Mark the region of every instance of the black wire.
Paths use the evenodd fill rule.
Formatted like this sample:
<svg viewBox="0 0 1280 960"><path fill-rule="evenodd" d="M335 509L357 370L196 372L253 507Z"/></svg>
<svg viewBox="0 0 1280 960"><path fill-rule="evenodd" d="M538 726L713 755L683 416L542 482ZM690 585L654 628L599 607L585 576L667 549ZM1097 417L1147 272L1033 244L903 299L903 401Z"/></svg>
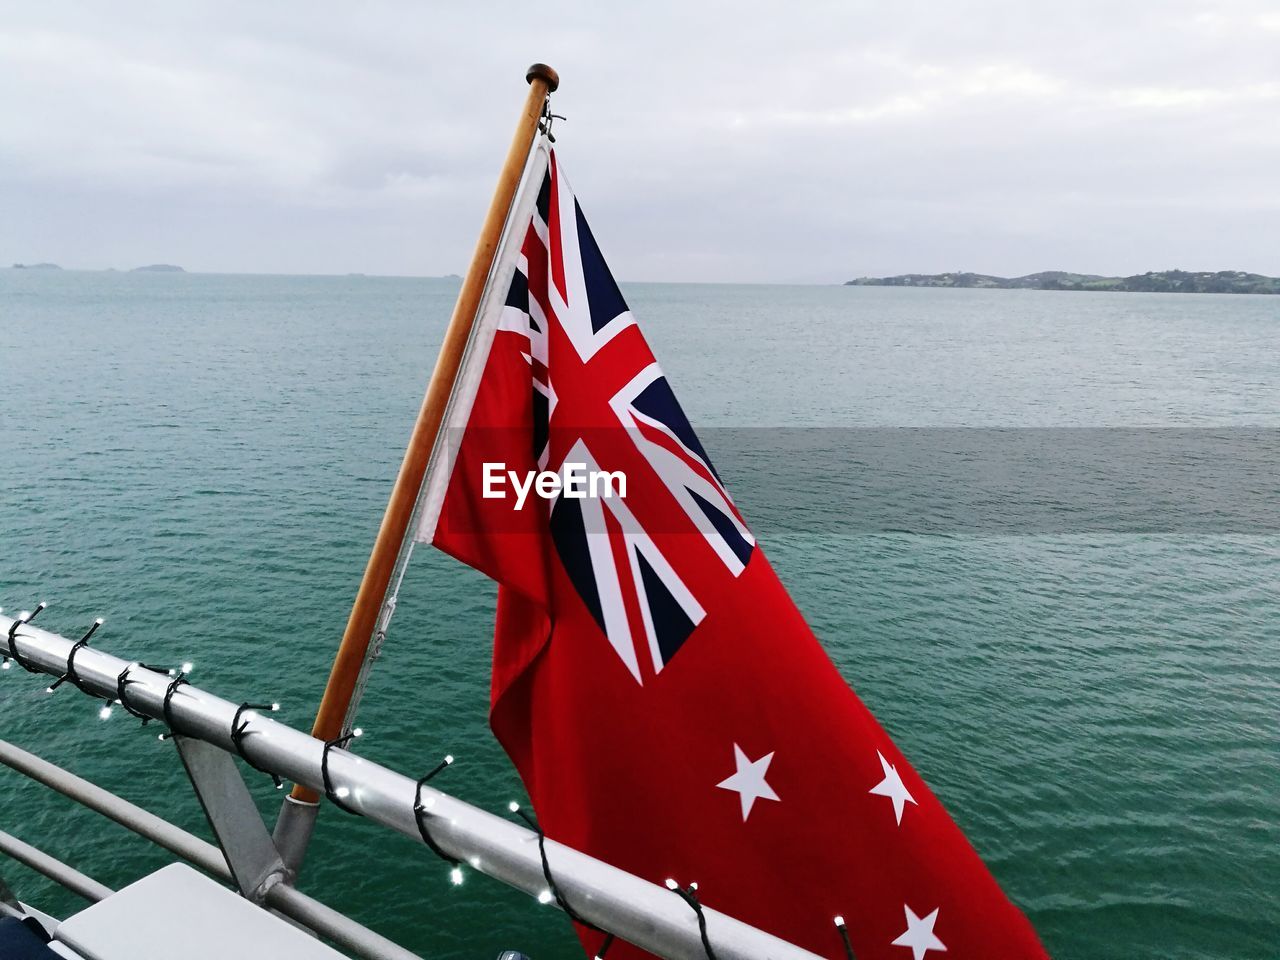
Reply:
<svg viewBox="0 0 1280 960"><path fill-rule="evenodd" d="M180 671L167 686L162 705L162 714L166 725L168 729L166 734L161 734L161 739L167 739L173 737L176 732L171 710L172 699L178 687L188 683L185 673Z"/></svg>
<svg viewBox="0 0 1280 960"><path fill-rule="evenodd" d="M79 651L88 645L90 639L102 623L96 619L87 632L77 641L73 644L68 654L66 672L55 680L48 688L51 693L63 683L69 681L81 692L93 698L105 699L87 688L75 669L75 658Z"/></svg>
<svg viewBox="0 0 1280 960"><path fill-rule="evenodd" d="M158 673L166 673L166 668L140 663L131 663L123 669L117 678L117 701L126 712L140 719L143 726L154 719L132 707L127 703L126 692L128 684L139 682L132 679L129 675L133 669L139 668Z"/></svg>
<svg viewBox="0 0 1280 960"><path fill-rule="evenodd" d="M571 906L564 897L555 881L551 871L545 845L545 834L536 820L523 809L518 807L515 811L537 835L542 868L545 881L556 902L571 920L591 930L603 933L607 932L580 916Z"/></svg>
<svg viewBox="0 0 1280 960"><path fill-rule="evenodd" d="M346 804L337 796L332 784L328 768L329 752L334 747L344 747L353 739L354 733L347 734L326 742L322 754L321 771L325 794L328 800L336 807L350 814L359 815L357 811Z"/></svg>
<svg viewBox="0 0 1280 960"><path fill-rule="evenodd" d="M443 759L419 781L420 784L430 781L438 774L449 767L453 763L453 759L450 754Z"/></svg>
<svg viewBox="0 0 1280 960"><path fill-rule="evenodd" d="M706 921L703 909L692 886L688 890L676 886L673 891L678 895L694 910L697 917L702 944L708 960L717 960L716 956L708 938Z"/></svg>
<svg viewBox="0 0 1280 960"><path fill-rule="evenodd" d="M30 673L39 673L39 670L30 666L18 655L15 643L16 632L21 626L31 623L48 604L42 602L25 618L20 617L15 619L9 628L7 637L8 643L8 653L7 658L17 663Z"/></svg>
<svg viewBox="0 0 1280 960"><path fill-rule="evenodd" d="M449 765L449 761L442 761L436 767L418 781L415 794L414 811L416 824L424 844L443 860L454 866L458 866L460 861L446 853L436 842L425 825L423 817L429 813L422 801L422 792L425 784Z"/></svg>
<svg viewBox="0 0 1280 960"><path fill-rule="evenodd" d="M843 942L847 960L856 960L848 932L847 927L844 923L838 923L837 927Z"/></svg>
<svg viewBox="0 0 1280 960"><path fill-rule="evenodd" d="M595 955L595 960L605 960L605 956L615 940L615 936L611 933L607 933L603 941L601 946Z"/></svg>
<svg viewBox="0 0 1280 960"><path fill-rule="evenodd" d="M237 753L247 764L258 771L270 775L277 790L282 787L283 782L277 774L258 765L246 754L243 744L243 739L249 732L249 720L241 721L242 714L250 710L272 710L272 704L256 704L245 702L238 707L231 723L230 738Z"/></svg>
<svg viewBox="0 0 1280 960"><path fill-rule="evenodd" d="M57 678L47 689L51 693L57 689L61 684L69 680L79 689L83 692L88 693L75 671L74 661L76 654L86 645L83 639L74 643L70 649L67 658L67 665L66 672Z"/></svg>

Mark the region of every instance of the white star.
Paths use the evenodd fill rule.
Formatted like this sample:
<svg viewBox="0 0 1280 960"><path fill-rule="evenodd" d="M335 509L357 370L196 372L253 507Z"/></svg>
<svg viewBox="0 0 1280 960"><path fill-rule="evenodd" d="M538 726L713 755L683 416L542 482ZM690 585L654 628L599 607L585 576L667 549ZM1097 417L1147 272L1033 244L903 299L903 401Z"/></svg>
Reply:
<svg viewBox="0 0 1280 960"><path fill-rule="evenodd" d="M757 798L779 801L779 797L765 780L766 772L775 753L771 752L755 761L750 761L740 747L734 743L736 773L716 785L720 788L739 792L743 820L746 821Z"/></svg>
<svg viewBox="0 0 1280 960"><path fill-rule="evenodd" d="M914 805L918 805L903 783L894 765L890 764L878 750L877 753L885 776L881 782L869 790L869 793L887 797L892 800L897 823L901 823L905 803L909 802Z"/></svg>
<svg viewBox="0 0 1280 960"><path fill-rule="evenodd" d="M945 952L947 948L932 931L940 910L936 909L923 918L919 917L904 903L904 911L908 929L891 943L899 946L910 947L913 952L913 960L922 960L928 951L933 950Z"/></svg>

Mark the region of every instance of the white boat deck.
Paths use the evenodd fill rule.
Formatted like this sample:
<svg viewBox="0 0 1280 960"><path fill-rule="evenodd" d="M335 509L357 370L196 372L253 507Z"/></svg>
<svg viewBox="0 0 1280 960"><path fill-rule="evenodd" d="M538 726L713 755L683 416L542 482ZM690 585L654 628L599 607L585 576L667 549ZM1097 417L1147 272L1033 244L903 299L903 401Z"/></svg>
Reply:
<svg viewBox="0 0 1280 960"><path fill-rule="evenodd" d="M296 960L346 960L343 955L279 917L262 909L184 864L175 863L143 878L66 919L56 927L50 949L70 960L170 960L177 955L186 960L277 960L283 956Z"/></svg>

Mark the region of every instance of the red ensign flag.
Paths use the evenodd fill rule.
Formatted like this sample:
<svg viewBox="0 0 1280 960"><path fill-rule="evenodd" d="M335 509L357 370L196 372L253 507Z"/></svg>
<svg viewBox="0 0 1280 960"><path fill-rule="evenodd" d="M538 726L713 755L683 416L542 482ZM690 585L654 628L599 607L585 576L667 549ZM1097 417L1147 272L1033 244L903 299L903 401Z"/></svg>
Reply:
<svg viewBox="0 0 1280 960"><path fill-rule="evenodd" d="M524 203L530 219L503 306L496 303L475 334L446 425L445 455L434 469L419 535L499 583L490 723L522 776L546 835L657 883L697 881L701 902L828 958L844 956L834 916L844 916L858 960L1046 957L1033 928L1004 895L964 836L832 664L775 574L686 418L615 283L554 153L537 192ZM601 934L582 930L589 954L599 948ZM610 959L641 953L619 942Z"/></svg>

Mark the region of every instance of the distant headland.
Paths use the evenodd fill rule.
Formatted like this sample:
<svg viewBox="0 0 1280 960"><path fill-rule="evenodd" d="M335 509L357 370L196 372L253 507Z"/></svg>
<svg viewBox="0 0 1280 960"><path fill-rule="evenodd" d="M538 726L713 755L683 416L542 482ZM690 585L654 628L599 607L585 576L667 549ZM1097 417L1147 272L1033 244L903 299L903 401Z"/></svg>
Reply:
<svg viewBox="0 0 1280 960"><path fill-rule="evenodd" d="M170 264L152 264L134 268L128 272L152 272L185 273L184 267ZM30 264L16 263L12 264L12 269L31 270L63 270L58 264L44 262ZM108 268L105 272L116 272L114 268Z"/></svg>
<svg viewBox="0 0 1280 960"><path fill-rule="evenodd" d="M1235 293L1280 294L1280 278L1239 271L1195 272L1168 270L1123 277L1112 277L1056 271L1048 271L1012 278L964 272L936 274L908 274L878 278L865 277L845 282L850 286L892 286L1093 291L1202 293Z"/></svg>

